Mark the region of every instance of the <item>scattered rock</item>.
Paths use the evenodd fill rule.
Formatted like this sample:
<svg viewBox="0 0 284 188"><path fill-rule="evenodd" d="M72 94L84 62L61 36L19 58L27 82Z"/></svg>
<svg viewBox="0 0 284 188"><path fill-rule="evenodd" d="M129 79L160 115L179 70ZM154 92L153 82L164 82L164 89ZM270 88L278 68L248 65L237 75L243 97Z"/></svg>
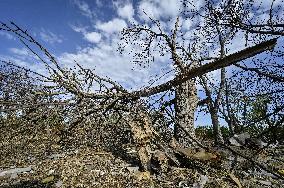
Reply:
<svg viewBox="0 0 284 188"><path fill-rule="evenodd" d="M60 180L55 183L55 187L59 188L60 187L63 185L63 182Z"/></svg>
<svg viewBox="0 0 284 188"><path fill-rule="evenodd" d="M208 182L209 178L205 175L201 175L200 177L200 181L198 183L194 183L192 187L193 188L203 188L206 183Z"/></svg>
<svg viewBox="0 0 284 188"><path fill-rule="evenodd" d="M54 174L55 170L51 169L53 170L49 170L48 175Z"/></svg>
<svg viewBox="0 0 284 188"><path fill-rule="evenodd" d="M246 139L249 139L250 137L251 136L247 133L243 133L239 134L236 134L232 137L229 139L230 144L236 146L241 146L245 145L246 141Z"/></svg>
<svg viewBox="0 0 284 188"><path fill-rule="evenodd" d="M137 173L135 172L139 171L139 167L126 167L127 170L131 173Z"/></svg>
<svg viewBox="0 0 284 188"><path fill-rule="evenodd" d="M258 180L258 182L262 184L267 186L271 186L273 184L269 181Z"/></svg>
<svg viewBox="0 0 284 188"><path fill-rule="evenodd" d="M57 160L57 159L65 157L65 154L51 154L53 155L49 155L48 158L51 159Z"/></svg>
<svg viewBox="0 0 284 188"><path fill-rule="evenodd" d="M15 173L17 174L26 172L30 172L32 170L30 165L29 167L21 168L15 168L7 170L1 171L0 173L0 177L2 176L15 174Z"/></svg>

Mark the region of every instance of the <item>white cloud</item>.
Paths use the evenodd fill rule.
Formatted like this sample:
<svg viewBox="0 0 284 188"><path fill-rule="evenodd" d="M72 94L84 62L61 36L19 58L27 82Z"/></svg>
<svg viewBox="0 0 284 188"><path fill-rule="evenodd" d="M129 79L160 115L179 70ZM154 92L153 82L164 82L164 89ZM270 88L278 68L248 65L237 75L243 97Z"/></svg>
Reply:
<svg viewBox="0 0 284 188"><path fill-rule="evenodd" d="M100 42L102 37L100 33L92 31L93 32L88 32L87 29L87 27L78 26L72 25L69 26L76 32L81 33L82 33L84 37L84 39L92 43L96 43Z"/></svg>
<svg viewBox="0 0 284 188"><path fill-rule="evenodd" d="M159 10L157 6L154 2L150 1L145 1L145 0L141 2L139 6L139 17L144 20L149 20L148 16L149 17L150 17L154 19L159 19L159 18L161 14L161 10Z"/></svg>
<svg viewBox="0 0 284 188"><path fill-rule="evenodd" d="M78 7L82 14L87 17L92 18L94 15L89 6L86 2L79 0L74 0L74 4Z"/></svg>
<svg viewBox="0 0 284 188"><path fill-rule="evenodd" d="M171 17L175 17L178 16L181 10L180 9L182 8L182 4L181 1L173 0L165 0L161 1L157 1L160 3L160 6L163 12L162 13L163 15Z"/></svg>
<svg viewBox="0 0 284 188"><path fill-rule="evenodd" d="M25 48L20 48L22 49L16 48L10 48L9 51L16 55L24 56L28 56L29 55L29 51Z"/></svg>
<svg viewBox="0 0 284 188"><path fill-rule="evenodd" d="M98 29L110 34L117 32L122 31L123 28L127 27L127 26L126 22L122 19L115 18L112 20L107 22L101 23L102 22L97 22L96 27Z"/></svg>
<svg viewBox="0 0 284 188"><path fill-rule="evenodd" d="M10 39L15 39L15 37L10 34L6 32L2 32L4 31L0 32L0 36L2 36L6 38L12 40Z"/></svg>
<svg viewBox="0 0 284 188"><path fill-rule="evenodd" d="M196 11L201 9L205 4L205 0L188 0L187 3L186 10L194 10Z"/></svg>
<svg viewBox="0 0 284 188"><path fill-rule="evenodd" d="M81 26L77 26L70 24L70 26L75 32L79 32L84 33L86 32L86 27Z"/></svg>
<svg viewBox="0 0 284 188"><path fill-rule="evenodd" d="M98 43L101 39L101 34L96 32L88 32L90 33L85 33L84 36L84 38L88 41L92 43Z"/></svg>
<svg viewBox="0 0 284 188"><path fill-rule="evenodd" d="M44 29L42 29L39 34L40 38L44 41L51 44L57 43L61 43L63 42L62 38L50 31L48 31Z"/></svg>
<svg viewBox="0 0 284 188"><path fill-rule="evenodd" d="M158 19L163 18L163 19L174 18L178 16L182 7L182 5L181 1L173 0L162 0L164 1L156 0L143 0L139 5L138 9L140 18L144 20L149 20L148 16L154 19ZM147 15L144 14L146 13Z"/></svg>
<svg viewBox="0 0 284 188"><path fill-rule="evenodd" d="M98 7L102 7L104 5L102 1L103 0L96 0L96 4Z"/></svg>
<svg viewBox="0 0 284 188"><path fill-rule="evenodd" d="M18 61L34 62L38 62L39 60L39 58L28 49L26 48L9 48L9 50L12 54L14 58L20 60Z"/></svg>
<svg viewBox="0 0 284 188"><path fill-rule="evenodd" d="M134 21L133 14L134 16L134 11L133 7L131 3L127 3L129 4L121 5L117 5L117 12L119 16L123 18L128 20L129 21Z"/></svg>
<svg viewBox="0 0 284 188"><path fill-rule="evenodd" d="M186 31L190 30L193 25L193 21L190 19L181 19L182 30Z"/></svg>
<svg viewBox="0 0 284 188"><path fill-rule="evenodd" d="M79 63L84 67L95 69L96 74L103 76L107 76L113 80L123 85L125 88L135 90L148 85L149 81L160 76L164 73L172 69L171 64L163 61L163 63L161 58L155 61L160 61L152 64L145 68L142 68L132 63L132 55L128 55L128 50L134 49L131 45L126 48L126 52L122 54L116 51L120 37L119 35L111 35L111 39L102 38L99 44L95 46L83 48L75 53L64 53L58 58L60 63L64 64L66 66L70 67L74 66L74 60ZM166 80L172 79L174 75L166 75L156 82L154 84L162 83Z"/></svg>
<svg viewBox="0 0 284 188"><path fill-rule="evenodd" d="M253 5L256 8L262 9L259 11L266 11L270 10L272 3L273 1L273 8L274 8L280 5L280 7L282 3L283 5L283 0L258 0L259 1L255 1Z"/></svg>

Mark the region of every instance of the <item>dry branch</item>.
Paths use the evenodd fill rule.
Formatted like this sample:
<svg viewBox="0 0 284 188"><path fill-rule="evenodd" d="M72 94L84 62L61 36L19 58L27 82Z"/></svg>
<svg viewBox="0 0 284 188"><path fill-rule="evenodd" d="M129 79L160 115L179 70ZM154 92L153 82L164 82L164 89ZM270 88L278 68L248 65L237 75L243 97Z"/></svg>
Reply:
<svg viewBox="0 0 284 188"><path fill-rule="evenodd" d="M147 88L139 91L135 91L131 93L130 93L129 97L138 98L142 97L146 97L159 93L166 91L192 78L194 78L202 75L209 72L220 69L221 68L229 66L233 64L254 56L268 50L272 50L275 46L278 38L275 38L258 44L240 51L233 54L229 55L226 57L212 62L199 67L189 69L189 68L181 75L165 83L151 88Z"/></svg>

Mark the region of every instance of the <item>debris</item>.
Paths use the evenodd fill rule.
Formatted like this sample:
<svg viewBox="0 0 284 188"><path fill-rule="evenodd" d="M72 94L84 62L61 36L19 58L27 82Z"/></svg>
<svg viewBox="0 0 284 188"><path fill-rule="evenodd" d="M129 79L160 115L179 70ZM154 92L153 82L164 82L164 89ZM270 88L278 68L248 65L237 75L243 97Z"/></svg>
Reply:
<svg viewBox="0 0 284 188"><path fill-rule="evenodd" d="M112 153L108 152L97 152L93 154L97 155L110 155Z"/></svg>
<svg viewBox="0 0 284 188"><path fill-rule="evenodd" d="M131 173L137 173L135 172L139 171L139 167L126 167L127 170Z"/></svg>
<svg viewBox="0 0 284 188"><path fill-rule="evenodd" d="M63 185L63 182L60 180L55 183L55 187L59 188L60 187Z"/></svg>
<svg viewBox="0 0 284 188"><path fill-rule="evenodd" d="M205 161L216 160L218 159L218 156L216 154L202 150L197 152L193 149L189 148L176 148L176 152L177 151L181 154L186 156L187 157L192 159Z"/></svg>
<svg viewBox="0 0 284 188"><path fill-rule="evenodd" d="M238 188L242 188L242 186L238 178L232 173L230 173L229 176L236 184L238 187Z"/></svg>
<svg viewBox="0 0 284 188"><path fill-rule="evenodd" d="M149 171L141 172L138 171L136 174L136 177L138 181L147 180L148 180L152 177L150 177L150 172Z"/></svg>
<svg viewBox="0 0 284 188"><path fill-rule="evenodd" d="M47 157L50 159L52 159L56 160L60 158L64 158L65 156L65 154L53 154Z"/></svg>
<svg viewBox="0 0 284 188"><path fill-rule="evenodd" d="M45 183L50 183L50 182L54 181L54 176L49 176L47 177L42 180L42 183L47 184Z"/></svg>
<svg viewBox="0 0 284 188"><path fill-rule="evenodd" d="M7 170L1 171L0 173L0 177L3 176L11 174L13 174L17 173L15 174L27 172L31 171L31 166L24 168L15 168Z"/></svg>
<svg viewBox="0 0 284 188"><path fill-rule="evenodd" d="M56 171L52 169L53 170L49 170L48 175L50 175L54 173Z"/></svg>
<svg viewBox="0 0 284 188"><path fill-rule="evenodd" d="M205 175L201 175L200 177L200 181L198 183L194 183L192 187L193 188L203 188L206 183L208 182L209 178Z"/></svg>
<svg viewBox="0 0 284 188"><path fill-rule="evenodd" d="M185 188L189 188L188 183L188 181L180 181L178 185L178 187Z"/></svg>
<svg viewBox="0 0 284 188"><path fill-rule="evenodd" d="M258 182L264 185L271 186L273 184L269 181L258 180Z"/></svg>
<svg viewBox="0 0 284 188"><path fill-rule="evenodd" d="M152 158L153 161L157 161L159 170L162 172L166 172L168 168L168 159L165 153L166 152L159 151L161 150L156 150L153 155Z"/></svg>
<svg viewBox="0 0 284 188"><path fill-rule="evenodd" d="M284 169L280 169L279 168L278 173L284 177Z"/></svg>
<svg viewBox="0 0 284 188"><path fill-rule="evenodd" d="M246 139L249 139L250 137L251 136L247 133L244 133L240 134L237 135L236 133L233 137L232 136L229 140L230 144L236 146L241 146L245 145L246 141Z"/></svg>

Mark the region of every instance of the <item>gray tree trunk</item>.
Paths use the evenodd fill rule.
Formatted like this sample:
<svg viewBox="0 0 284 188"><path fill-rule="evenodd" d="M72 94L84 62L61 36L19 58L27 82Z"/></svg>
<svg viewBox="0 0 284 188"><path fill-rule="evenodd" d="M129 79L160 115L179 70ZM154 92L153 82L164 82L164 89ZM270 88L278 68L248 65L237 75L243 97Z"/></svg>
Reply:
<svg viewBox="0 0 284 188"><path fill-rule="evenodd" d="M213 107L213 108L210 113L211 114L211 118L213 127L213 131L215 140L215 143L224 143L224 140L221 132L218 116L218 109L217 109Z"/></svg>
<svg viewBox="0 0 284 188"><path fill-rule="evenodd" d="M178 125L183 126L190 134L193 137L195 137L194 122L194 114L197 107L197 91L195 83L195 79L191 79L187 81L176 87L175 96L176 100L175 107L175 113L177 125L175 125L174 130L174 135L176 139L182 146L186 147L190 146L190 143L188 143L188 139L186 139L186 135L184 132Z"/></svg>

